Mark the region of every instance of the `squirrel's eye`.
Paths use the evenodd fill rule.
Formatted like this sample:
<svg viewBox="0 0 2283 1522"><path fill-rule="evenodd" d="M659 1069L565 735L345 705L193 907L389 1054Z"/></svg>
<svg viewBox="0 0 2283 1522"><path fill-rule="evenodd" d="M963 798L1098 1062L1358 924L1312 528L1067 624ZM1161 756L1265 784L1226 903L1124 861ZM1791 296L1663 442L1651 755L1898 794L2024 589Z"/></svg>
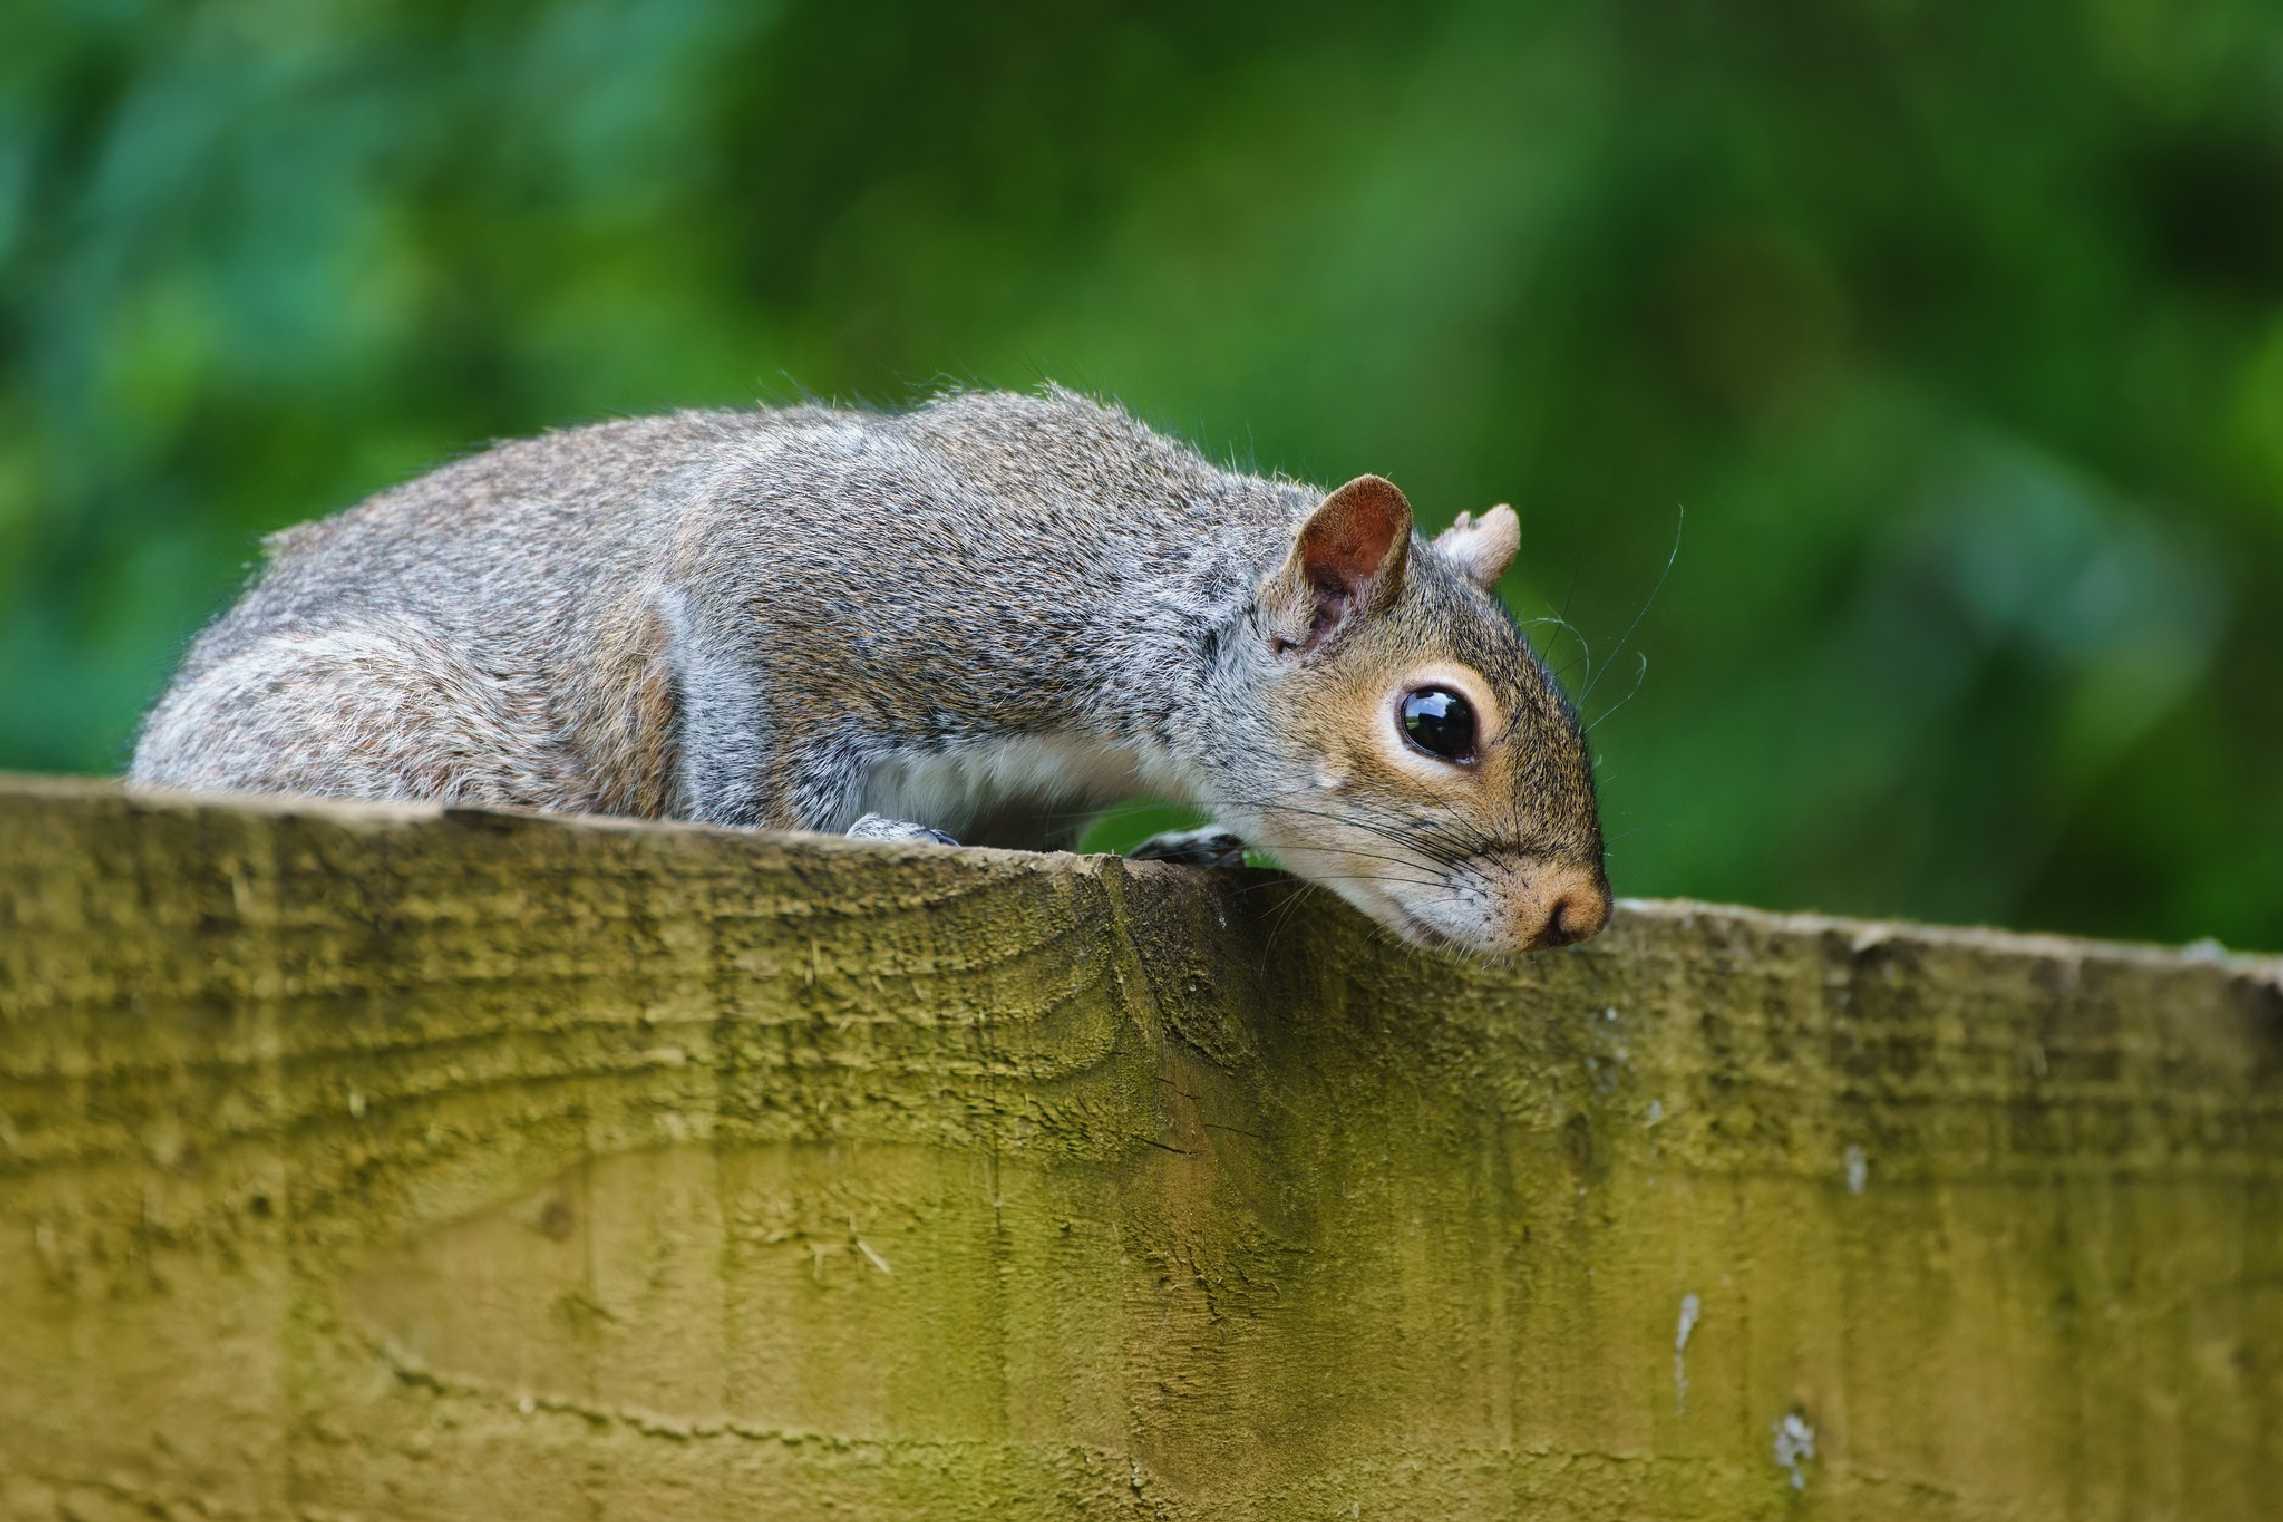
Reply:
<svg viewBox="0 0 2283 1522"><path fill-rule="evenodd" d="M1470 760L1474 753L1476 734L1475 714L1466 699L1448 688L1425 687L1405 695L1400 708L1400 721L1405 735L1417 746L1440 758L1456 762Z"/></svg>

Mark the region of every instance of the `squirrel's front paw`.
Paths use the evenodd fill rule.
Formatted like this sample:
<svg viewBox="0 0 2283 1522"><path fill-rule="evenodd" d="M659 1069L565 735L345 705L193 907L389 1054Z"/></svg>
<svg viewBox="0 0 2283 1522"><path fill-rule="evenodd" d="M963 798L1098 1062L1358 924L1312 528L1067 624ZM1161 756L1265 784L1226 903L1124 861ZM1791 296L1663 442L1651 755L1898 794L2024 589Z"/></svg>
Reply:
<svg viewBox="0 0 2283 1522"><path fill-rule="evenodd" d="M1141 843L1129 853L1133 859L1164 860L1211 868L1242 867L1246 848L1244 842L1232 833L1212 825L1196 829L1161 833Z"/></svg>
<svg viewBox="0 0 2283 1522"><path fill-rule="evenodd" d="M867 813L856 820L846 831L847 837L877 840L922 843L956 847L959 842L945 832L914 822L894 819L875 813Z"/></svg>

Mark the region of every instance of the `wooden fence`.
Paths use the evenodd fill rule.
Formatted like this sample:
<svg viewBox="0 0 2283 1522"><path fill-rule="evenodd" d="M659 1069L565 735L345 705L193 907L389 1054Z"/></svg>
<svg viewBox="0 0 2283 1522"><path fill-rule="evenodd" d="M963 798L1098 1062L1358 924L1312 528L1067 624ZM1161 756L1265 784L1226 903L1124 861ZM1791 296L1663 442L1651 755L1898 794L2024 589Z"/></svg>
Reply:
<svg viewBox="0 0 2283 1522"><path fill-rule="evenodd" d="M108 785L0 783L0 1518L509 1519L1590 1518L2243 1519L2283 1515L2283 962L1655 903L1629 903L1602 939L1507 966L1457 964L1392 946L1342 907L1262 873L445 811L124 796Z"/></svg>

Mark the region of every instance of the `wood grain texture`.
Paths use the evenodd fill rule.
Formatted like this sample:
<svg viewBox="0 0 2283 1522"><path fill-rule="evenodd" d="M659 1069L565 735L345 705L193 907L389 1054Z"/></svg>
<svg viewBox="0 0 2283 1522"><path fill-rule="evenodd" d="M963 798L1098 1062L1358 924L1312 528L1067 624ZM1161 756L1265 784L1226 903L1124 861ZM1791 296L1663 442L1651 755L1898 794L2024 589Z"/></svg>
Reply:
<svg viewBox="0 0 2283 1522"><path fill-rule="evenodd" d="M107 786L0 783L0 1518L746 1518L2246 1518L2272 1515L2283 1470L2283 964L2063 941L1632 903L1599 941L1498 969L1395 949L1346 910L1271 878L1123 862L423 810L125 797Z"/></svg>

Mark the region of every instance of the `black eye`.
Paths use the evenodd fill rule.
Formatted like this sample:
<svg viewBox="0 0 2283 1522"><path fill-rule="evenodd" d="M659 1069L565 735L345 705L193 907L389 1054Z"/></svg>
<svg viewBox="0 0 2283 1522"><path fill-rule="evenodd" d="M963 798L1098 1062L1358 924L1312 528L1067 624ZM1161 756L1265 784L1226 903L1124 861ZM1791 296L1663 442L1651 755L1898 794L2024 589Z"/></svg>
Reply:
<svg viewBox="0 0 2283 1522"><path fill-rule="evenodd" d="M1448 688L1426 687L1405 695L1400 708L1400 722L1407 737L1421 748L1438 757L1455 762L1473 759L1476 736L1475 714L1466 699Z"/></svg>

